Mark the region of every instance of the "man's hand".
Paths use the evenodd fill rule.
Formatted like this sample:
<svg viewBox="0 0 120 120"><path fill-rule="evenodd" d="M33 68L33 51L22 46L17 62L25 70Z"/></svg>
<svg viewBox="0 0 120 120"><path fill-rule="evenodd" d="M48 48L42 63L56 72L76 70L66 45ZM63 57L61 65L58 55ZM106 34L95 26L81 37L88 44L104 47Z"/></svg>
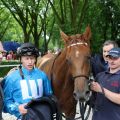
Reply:
<svg viewBox="0 0 120 120"><path fill-rule="evenodd" d="M102 89L99 83L97 82L93 82L95 81L91 82L91 86L90 87L92 91L93 89L93 91L102 93Z"/></svg>

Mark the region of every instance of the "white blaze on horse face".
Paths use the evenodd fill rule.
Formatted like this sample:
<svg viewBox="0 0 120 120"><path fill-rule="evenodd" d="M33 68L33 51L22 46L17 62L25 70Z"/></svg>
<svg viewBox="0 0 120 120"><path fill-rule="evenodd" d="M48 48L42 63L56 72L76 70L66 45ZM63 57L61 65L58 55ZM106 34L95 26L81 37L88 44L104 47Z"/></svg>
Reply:
<svg viewBox="0 0 120 120"><path fill-rule="evenodd" d="M75 56L78 57L79 57L79 51L76 51Z"/></svg>

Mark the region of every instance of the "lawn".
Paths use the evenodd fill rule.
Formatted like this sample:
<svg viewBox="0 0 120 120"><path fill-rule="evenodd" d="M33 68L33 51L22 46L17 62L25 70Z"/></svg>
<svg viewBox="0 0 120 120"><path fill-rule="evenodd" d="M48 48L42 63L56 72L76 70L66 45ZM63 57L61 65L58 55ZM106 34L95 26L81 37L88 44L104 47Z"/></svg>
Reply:
<svg viewBox="0 0 120 120"><path fill-rule="evenodd" d="M9 71L11 69L17 65L19 65L19 61L18 60L14 60L10 61L5 60L5 61L0 62L0 77L4 77Z"/></svg>

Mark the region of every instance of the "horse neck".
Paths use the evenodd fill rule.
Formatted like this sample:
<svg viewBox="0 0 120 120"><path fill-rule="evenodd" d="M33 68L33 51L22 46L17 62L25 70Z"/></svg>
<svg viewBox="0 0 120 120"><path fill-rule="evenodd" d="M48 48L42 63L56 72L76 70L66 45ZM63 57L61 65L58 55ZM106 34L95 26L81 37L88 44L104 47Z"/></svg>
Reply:
<svg viewBox="0 0 120 120"><path fill-rule="evenodd" d="M66 50L64 48L63 50L56 60L56 63L61 63L58 65L62 65L61 66L66 64Z"/></svg>
<svg viewBox="0 0 120 120"><path fill-rule="evenodd" d="M62 74L66 72L66 70L70 69L69 68L68 64L66 60L66 50L65 49L60 53L62 54L58 55L54 62L54 66L53 64L54 68L54 71L57 73Z"/></svg>
<svg viewBox="0 0 120 120"><path fill-rule="evenodd" d="M70 80L71 75L70 71L69 66L66 59L66 50L63 50L59 56L57 57L53 66L54 66L53 69L54 67L53 72L53 83L58 84L60 87L61 85L61 90L60 91L63 89L67 90L69 89L65 89L69 87L66 86L72 85L71 86L69 90L71 90L72 89L73 91L73 85L74 85L72 80ZM57 80L57 82L54 81ZM68 82L69 81L71 82Z"/></svg>

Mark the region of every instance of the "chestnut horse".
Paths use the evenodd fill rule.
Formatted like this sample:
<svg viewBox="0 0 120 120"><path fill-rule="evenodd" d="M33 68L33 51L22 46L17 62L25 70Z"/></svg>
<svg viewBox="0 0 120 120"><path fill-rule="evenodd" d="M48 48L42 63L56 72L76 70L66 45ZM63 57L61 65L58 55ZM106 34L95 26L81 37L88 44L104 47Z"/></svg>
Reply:
<svg viewBox="0 0 120 120"><path fill-rule="evenodd" d="M52 84L54 93L56 96L62 112L65 113L66 118L74 119L76 111L76 106L77 100L81 101L82 102L88 100L89 94L89 88L88 84L90 71L90 43L91 31L89 26L88 26L83 34L78 34L70 36L67 35L63 32L61 32L61 36L64 41L65 45L61 52L57 55L46 55L41 58L38 58L37 63L37 67L46 72L50 80L52 80Z"/></svg>

